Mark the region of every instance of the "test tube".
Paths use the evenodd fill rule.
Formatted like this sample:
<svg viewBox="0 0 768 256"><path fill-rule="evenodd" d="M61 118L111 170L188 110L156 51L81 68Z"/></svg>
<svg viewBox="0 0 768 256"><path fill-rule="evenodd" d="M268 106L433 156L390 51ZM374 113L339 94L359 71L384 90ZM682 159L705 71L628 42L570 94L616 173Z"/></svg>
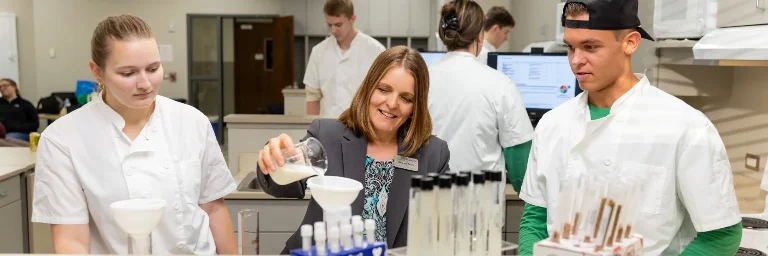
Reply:
<svg viewBox="0 0 768 256"><path fill-rule="evenodd" d="M353 248L352 237L352 226L348 223L342 223L340 233L341 237L341 241L343 248L344 251L352 250L354 247Z"/></svg>
<svg viewBox="0 0 768 256"><path fill-rule="evenodd" d="M360 215L356 215L352 217L353 239L355 248L360 248L364 247L363 241L364 223Z"/></svg>
<svg viewBox="0 0 768 256"><path fill-rule="evenodd" d="M327 239L328 237L328 246L330 250L331 253L339 253L340 251L340 245L339 240L340 232L338 227L334 226L328 228Z"/></svg>
<svg viewBox="0 0 768 256"><path fill-rule="evenodd" d="M470 179L468 175L462 173L462 174L457 175L456 182L456 195L454 198L454 211L453 209L455 224L455 249L454 247L455 255L461 256L470 255L470 244L471 238L469 208L470 199L469 184Z"/></svg>
<svg viewBox="0 0 768 256"><path fill-rule="evenodd" d="M323 222L316 222L314 225L314 234L316 249L316 254L319 255L326 255L326 236L325 223Z"/></svg>
<svg viewBox="0 0 768 256"><path fill-rule="evenodd" d="M504 202L505 200L503 191L501 188L503 175L501 171L493 171L490 176L490 199L491 203L489 209L489 219L488 242L488 251L487 255L492 256L501 256L502 238L502 229L504 222Z"/></svg>
<svg viewBox="0 0 768 256"><path fill-rule="evenodd" d="M472 198L473 206L471 210L472 220L472 232L471 253L475 256L483 256L487 254L487 227L486 223L487 219L485 216L487 210L485 206L488 198L485 192L485 173L477 172L473 174L473 185L474 183Z"/></svg>
<svg viewBox="0 0 768 256"><path fill-rule="evenodd" d="M365 224L366 240L366 241L368 245L365 246L370 246L376 242L375 233L375 221L372 219L365 219L364 224Z"/></svg>
<svg viewBox="0 0 768 256"><path fill-rule="evenodd" d="M421 237L421 224L419 221L419 211L420 206L419 202L421 181L424 177L421 175L413 175L411 178L411 185L408 212L408 222L407 255L410 256L418 256L422 251L420 239Z"/></svg>
<svg viewBox="0 0 768 256"><path fill-rule="evenodd" d="M435 211L436 199L436 194L434 190L433 178L428 176L421 180L421 185L419 215L421 226L421 244L423 248L421 255L432 255L437 253L436 249L437 247L437 224L436 220L437 216Z"/></svg>
<svg viewBox="0 0 768 256"><path fill-rule="evenodd" d="M452 179L450 175L443 175L439 177L438 204L438 244L439 242L438 251L438 255L447 255L445 256L453 255L454 251L454 241L453 214L453 196L451 188L453 184Z"/></svg>
<svg viewBox="0 0 768 256"><path fill-rule="evenodd" d="M312 229L312 225L308 224L305 224L301 226L302 247L303 251L309 252L311 251L312 241L312 235L313 231Z"/></svg>

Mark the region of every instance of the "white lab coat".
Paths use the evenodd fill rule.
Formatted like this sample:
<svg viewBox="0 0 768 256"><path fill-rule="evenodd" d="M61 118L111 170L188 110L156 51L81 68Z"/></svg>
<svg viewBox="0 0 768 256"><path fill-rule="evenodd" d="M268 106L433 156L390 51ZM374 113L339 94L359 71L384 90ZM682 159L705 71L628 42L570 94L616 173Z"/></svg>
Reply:
<svg viewBox="0 0 768 256"><path fill-rule="evenodd" d="M162 220L152 233L151 239L153 252L161 254L215 254L216 248L209 225L209 218L199 205L219 199L236 189L236 185L223 157L208 118L195 108L158 95L155 109L150 120L132 143L122 132L124 120L98 97L83 107L59 119L43 132L38 146L32 215L32 222L56 224L90 224L91 254L127 254L128 236L114 220L110 204L122 200L140 198L157 198L165 200L167 204Z"/></svg>
<svg viewBox="0 0 768 256"><path fill-rule="evenodd" d="M493 45L486 40L483 41L483 46L481 50L481 51L477 57L477 60L481 63L487 65L488 55L488 53L492 52L496 52L497 50Z"/></svg>
<svg viewBox="0 0 768 256"><path fill-rule="evenodd" d="M652 86L642 74L636 74L642 80L614 103L607 117L591 121L586 92L546 113L538 124L520 197L529 204L547 208L547 226L550 233L554 230L552 218L556 212L560 180L569 174L592 172L600 174L612 172L641 172L648 178L645 184L644 198L640 203L640 211L635 224L635 231L644 237L644 255L679 255L694 238L697 232L704 232L731 226L741 221L733 185L733 179L729 161L724 145L712 123L702 113L676 98Z"/></svg>
<svg viewBox="0 0 768 256"><path fill-rule="evenodd" d="M432 119L434 134L448 143L451 154L450 165L452 170L458 171L471 170L506 170L502 149L524 143L532 139L534 131L516 86L507 76L478 62L472 54L465 52L448 52L441 61L429 68L430 78L430 89L428 105Z"/></svg>
<svg viewBox="0 0 768 256"><path fill-rule="evenodd" d="M352 98L362 82L376 57L385 50L384 46L376 40L358 31L349 48L343 55L334 36L328 37L312 49L304 78L304 83L307 87L320 89L322 94L322 116L336 118L350 106Z"/></svg>

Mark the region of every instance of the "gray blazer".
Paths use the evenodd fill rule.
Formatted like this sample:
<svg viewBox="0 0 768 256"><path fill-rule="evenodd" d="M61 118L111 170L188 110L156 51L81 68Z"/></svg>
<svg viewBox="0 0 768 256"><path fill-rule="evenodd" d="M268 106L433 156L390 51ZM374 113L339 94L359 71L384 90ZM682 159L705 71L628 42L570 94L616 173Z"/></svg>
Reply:
<svg viewBox="0 0 768 256"><path fill-rule="evenodd" d="M387 248L394 248L406 246L407 236L407 214L409 199L410 179L413 174L425 175L429 173L447 173L449 169L449 150L446 142L433 136L428 143L421 148L411 157L418 160L418 173L395 167L387 207ZM350 178L365 184L365 163L367 148L367 139L363 136L357 136L349 129L336 119L318 119L313 121L308 130L305 138L313 137L321 142L325 149L328 160L327 176L340 176ZM303 198L307 187L306 179L282 186L274 183L270 177L257 170L258 182L267 194L280 198ZM312 224L319 221L323 221L323 209L311 198L302 224ZM287 255L289 250L302 247L300 233L298 229L286 242L286 246L282 253ZM363 205L365 195L363 188L351 206L353 215L362 215ZM406 149L403 145L404 135L401 131L398 137L399 152L403 153Z"/></svg>

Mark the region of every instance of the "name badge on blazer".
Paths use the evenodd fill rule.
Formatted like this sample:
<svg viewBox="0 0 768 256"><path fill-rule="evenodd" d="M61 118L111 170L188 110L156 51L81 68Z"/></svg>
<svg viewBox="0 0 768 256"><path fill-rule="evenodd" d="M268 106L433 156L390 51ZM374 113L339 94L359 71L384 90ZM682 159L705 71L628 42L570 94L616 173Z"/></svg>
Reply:
<svg viewBox="0 0 768 256"><path fill-rule="evenodd" d="M418 170L418 159L403 156L399 155L396 155L394 160L394 164L396 168L399 168L415 172L419 171Z"/></svg>

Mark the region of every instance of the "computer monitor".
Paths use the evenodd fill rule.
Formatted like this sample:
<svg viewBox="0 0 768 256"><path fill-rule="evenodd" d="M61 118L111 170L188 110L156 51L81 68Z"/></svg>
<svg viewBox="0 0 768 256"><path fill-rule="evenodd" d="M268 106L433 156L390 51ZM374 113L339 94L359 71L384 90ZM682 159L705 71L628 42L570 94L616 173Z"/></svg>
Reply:
<svg viewBox="0 0 768 256"><path fill-rule="evenodd" d="M519 91L532 123L535 125L544 113L575 97L582 92L570 67L567 53L531 53L491 52L488 56L488 65L510 77L515 83Z"/></svg>
<svg viewBox="0 0 768 256"><path fill-rule="evenodd" d="M420 53L422 57L425 61L428 67L438 62L442 59L445 54L445 52L430 51L421 51Z"/></svg>

